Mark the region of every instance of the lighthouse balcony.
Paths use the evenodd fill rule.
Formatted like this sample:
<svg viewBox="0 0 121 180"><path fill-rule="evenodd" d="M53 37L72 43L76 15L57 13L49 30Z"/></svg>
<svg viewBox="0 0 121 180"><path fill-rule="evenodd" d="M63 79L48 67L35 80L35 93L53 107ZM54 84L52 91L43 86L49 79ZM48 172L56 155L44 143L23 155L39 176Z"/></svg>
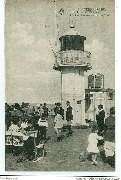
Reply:
<svg viewBox="0 0 121 180"><path fill-rule="evenodd" d="M76 66L78 67L82 67L86 69L84 70L88 70L91 69L91 63L90 59L91 57L91 53L87 51L71 50L67 50L69 51L59 51L56 55L56 62L53 68L57 70L61 69L63 67L69 66L73 67L71 66L76 67Z"/></svg>

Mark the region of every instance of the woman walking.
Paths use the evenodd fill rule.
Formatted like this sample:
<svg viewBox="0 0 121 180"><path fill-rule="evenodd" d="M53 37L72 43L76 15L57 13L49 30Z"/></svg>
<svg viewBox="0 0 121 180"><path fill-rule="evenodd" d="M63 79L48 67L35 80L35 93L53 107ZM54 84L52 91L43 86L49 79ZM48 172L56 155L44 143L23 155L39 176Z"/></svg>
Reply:
<svg viewBox="0 0 121 180"><path fill-rule="evenodd" d="M64 111L62 107L60 105L62 104L58 103L57 104L56 111L56 115L54 121L54 125L55 131L57 134L57 142L62 140L61 132L63 125L63 119Z"/></svg>

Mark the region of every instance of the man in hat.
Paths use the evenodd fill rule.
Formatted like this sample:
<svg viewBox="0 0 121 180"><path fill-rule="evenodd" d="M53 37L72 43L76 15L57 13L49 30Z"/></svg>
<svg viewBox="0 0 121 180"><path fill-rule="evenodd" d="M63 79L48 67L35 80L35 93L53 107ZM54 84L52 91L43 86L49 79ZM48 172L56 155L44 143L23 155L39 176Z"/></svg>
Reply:
<svg viewBox="0 0 121 180"><path fill-rule="evenodd" d="M99 131L98 131L101 136L104 130L104 124L105 112L103 108L103 105L101 104L99 105L98 106L98 114L96 114L96 117L98 128Z"/></svg>
<svg viewBox="0 0 121 180"><path fill-rule="evenodd" d="M72 107L71 108L70 103L68 100L66 103L67 107L66 114L67 125L68 131L68 135L72 135L71 122L72 119L73 121Z"/></svg>
<svg viewBox="0 0 121 180"><path fill-rule="evenodd" d="M48 116L48 109L46 105L46 103L44 103L43 108L44 114L44 116L47 120Z"/></svg>

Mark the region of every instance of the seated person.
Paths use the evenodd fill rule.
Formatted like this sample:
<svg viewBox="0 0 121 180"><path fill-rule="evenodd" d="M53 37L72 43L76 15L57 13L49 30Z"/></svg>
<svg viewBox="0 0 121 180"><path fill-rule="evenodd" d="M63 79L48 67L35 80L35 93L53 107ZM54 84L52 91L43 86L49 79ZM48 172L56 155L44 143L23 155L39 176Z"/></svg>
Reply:
<svg viewBox="0 0 121 180"><path fill-rule="evenodd" d="M13 118L12 122L11 120L11 125L8 129L9 132L10 130L11 134L15 134L13 133L18 134L20 131L20 127L18 125L16 118ZM12 136L11 142L14 147L15 147L15 144L19 144L21 142L19 138L18 137L14 137ZM19 149L17 148L13 148L12 151L13 156L14 155L18 155L19 153Z"/></svg>
<svg viewBox="0 0 121 180"><path fill-rule="evenodd" d="M18 132L20 129L18 125L17 126L17 121L14 121L14 118L11 122L11 125L8 129L8 131L14 131Z"/></svg>
<svg viewBox="0 0 121 180"><path fill-rule="evenodd" d="M17 163L22 162L28 159L29 160L33 160L35 156L35 151L34 153L35 149L35 146L33 137L31 137L29 136L25 141L24 139L24 144L22 148L23 148L20 158L17 160Z"/></svg>
<svg viewBox="0 0 121 180"><path fill-rule="evenodd" d="M27 128L27 127L23 125L25 125L23 122L22 128L17 125L17 122L15 118L15 122L13 118L13 120L12 123L8 130L8 131L17 132L16 134L23 136L23 143L24 141L22 148L21 154L22 156L17 162L23 161L23 160L27 159L31 160L34 159L34 151L35 147L34 142L34 137L32 137L25 134L27 133L23 133L27 131L21 131L25 129L21 129L23 128ZM18 148L14 148L13 151L14 154L17 154ZM17 141L17 137L15 137L14 140Z"/></svg>

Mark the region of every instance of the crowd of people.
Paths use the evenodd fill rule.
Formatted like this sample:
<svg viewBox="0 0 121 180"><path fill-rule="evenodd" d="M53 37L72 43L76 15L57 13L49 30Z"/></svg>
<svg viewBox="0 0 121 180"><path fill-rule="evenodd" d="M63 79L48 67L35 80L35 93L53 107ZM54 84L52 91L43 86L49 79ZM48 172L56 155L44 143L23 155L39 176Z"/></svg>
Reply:
<svg viewBox="0 0 121 180"><path fill-rule="evenodd" d="M47 140L48 120L49 110L47 107L46 103L42 104L44 105L40 104L39 106L30 106L30 104L26 103L22 103L20 106L17 102L13 105L8 105L6 102L5 109L5 117L6 131L15 132L20 132L24 134L24 135L31 131L36 131L37 133L36 142L36 146L38 146L43 143L45 144ZM62 129L64 126L64 109L62 108L60 103L58 102L59 103L55 103L54 112L54 122L53 127L54 125L55 132L57 136L57 142L62 141ZM72 117L72 108L69 101L66 102L67 106L66 117L67 123L65 123L65 125L68 131L67 136L72 135L71 123ZM31 159L34 157L32 152L34 151L34 147L33 140L31 137L28 137L24 142L24 151L26 151L28 158Z"/></svg>
<svg viewBox="0 0 121 180"><path fill-rule="evenodd" d="M98 111L96 115L96 121L90 121L89 128L90 126L91 132L88 138L88 145L87 150L86 150L80 154L80 161L84 161L87 159L88 155L92 155L91 156L92 165L97 165L97 158L99 154L103 162L108 162L111 166L115 166L115 108L110 108L110 113L109 117L105 118L105 112L102 104L98 105ZM47 139L48 121L49 110L47 107L46 103L40 105L36 107L32 106L31 108L30 104L24 103L23 102L20 106L17 102L15 105L11 105L6 104L5 108L5 112L6 130L9 131L23 132L32 130L36 130L37 132L36 144L38 145L42 143L46 143ZM67 131L66 136L71 136L73 132L72 129L73 112L73 108L71 106L69 101L66 102L67 107L65 113L63 108L59 102L55 104L54 109L53 107L54 115L54 122L53 126L55 130L55 132L57 136L57 142L62 141L63 138L62 133L64 127ZM33 154L32 153L32 149L30 153L30 148L31 150L33 141L29 140L32 138L28 138L28 139L25 143L25 149L29 149L28 150L27 154ZM64 118L65 115L65 120ZM34 144L33 147L34 149Z"/></svg>
<svg viewBox="0 0 121 180"><path fill-rule="evenodd" d="M6 130L14 130L18 131L18 129L34 130L38 130L38 141L40 141L40 139L45 140L46 140L46 134L48 127L48 120L49 110L47 107L46 103L35 106L30 106L30 104L26 103L22 103L20 106L17 102L13 105L8 105L6 102L5 109L5 118ZM61 134L62 129L64 126L65 125L68 131L67 136L73 135L72 134L73 130L72 132L71 124L72 118L73 120L72 108L69 101L66 102L67 107L66 114L66 122L65 124L64 117L64 110L59 102L57 103L55 103L55 107L53 108L54 114L54 128L57 135L57 141L61 141L62 139L62 132Z"/></svg>
<svg viewBox="0 0 121 180"><path fill-rule="evenodd" d="M21 105L17 103L16 103L13 105L8 105L6 102L5 107L5 119L6 129L7 131L11 124L13 122L19 126L23 122L28 122L28 127L31 123L34 128L37 128L35 127L40 117L45 117L46 120L48 117L48 109L45 102L43 105L41 104L38 106L30 106L30 104L28 103L24 103L24 101Z"/></svg>
<svg viewBox="0 0 121 180"><path fill-rule="evenodd" d="M24 138L23 141L24 141L23 150L25 155L26 152L26 158L28 158L30 160L34 159L35 155L34 154L35 147L38 147L38 145L46 142L46 134L48 127L48 121L47 123L48 115L48 109L45 102L43 105L41 104L38 106L32 106L31 108L30 104L26 103L22 103L20 106L18 103L13 104L15 105L10 105L6 104L5 107L5 117L6 131L11 132L15 132L18 137L21 132ZM27 134L31 132L32 133L37 133L36 140L34 136L30 135ZM15 140L19 142L19 139L13 139ZM22 158L23 160L23 155Z"/></svg>

